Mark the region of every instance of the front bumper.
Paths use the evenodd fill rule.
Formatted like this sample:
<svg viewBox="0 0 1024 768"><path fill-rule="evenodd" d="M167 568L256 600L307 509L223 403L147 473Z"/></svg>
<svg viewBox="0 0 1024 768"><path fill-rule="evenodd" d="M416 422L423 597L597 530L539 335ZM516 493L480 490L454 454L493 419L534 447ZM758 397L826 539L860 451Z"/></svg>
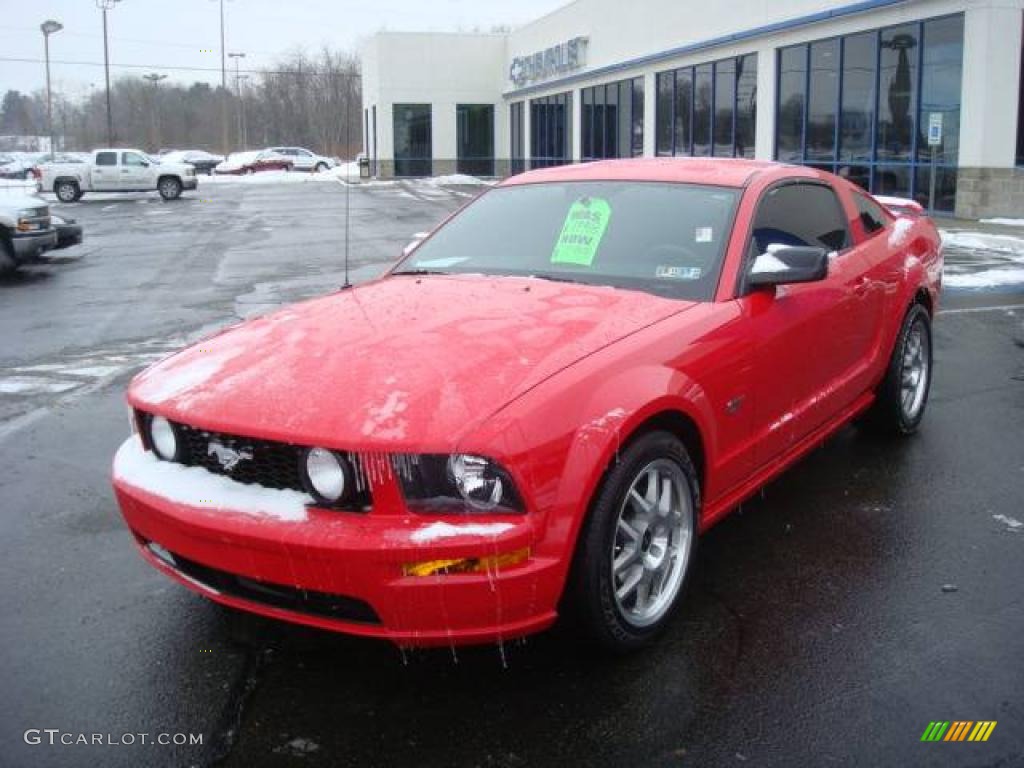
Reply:
<svg viewBox="0 0 1024 768"><path fill-rule="evenodd" d="M311 508L288 517L254 514L253 510L217 506L217 495L235 505L233 492L253 488L196 468L188 468L190 488L202 488L206 480L214 479L193 498L169 498L121 469L123 453L139 440L135 437L120 450L114 466L114 488L121 510L145 560L192 590L224 604L274 618L357 635L384 638L403 646L467 644L505 640L543 630L554 622L561 577L558 560L533 557L518 565L488 573L406 576L402 566L431 560L490 556L534 547L538 534L529 515L490 524L450 517L444 522L394 509L388 511L386 498L365 514Z"/></svg>
<svg viewBox="0 0 1024 768"><path fill-rule="evenodd" d="M46 230L26 232L14 232L11 238L15 259L20 262L31 260L45 250L55 247L57 243L57 231L52 227Z"/></svg>

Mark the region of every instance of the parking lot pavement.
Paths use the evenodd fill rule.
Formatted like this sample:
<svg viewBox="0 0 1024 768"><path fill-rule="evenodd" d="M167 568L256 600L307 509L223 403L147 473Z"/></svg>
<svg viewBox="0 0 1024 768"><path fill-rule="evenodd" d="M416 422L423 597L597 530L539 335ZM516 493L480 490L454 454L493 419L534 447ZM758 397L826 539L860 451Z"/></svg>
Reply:
<svg viewBox="0 0 1024 768"><path fill-rule="evenodd" d="M931 403L922 433L892 444L848 427L703 538L699 566L682 610L657 648L623 659L592 655L557 632L504 646L402 653L383 643L360 641L230 613L165 580L135 554L108 487L109 458L129 431L121 392L132 370L181 339L280 302L322 292L339 283L340 188L225 187L203 202L82 201L71 213L87 226L83 257L0 284L0 319L5 323L0 382L19 377L74 384L63 392L31 389L0 395L1 403L22 403L0 418L0 548L5 586L0 596L1 763L15 765L439 766L624 765L1016 765L1024 761L1024 597L1024 513L1024 337L1024 296L1009 290L948 292L935 327L936 364ZM363 274L386 265L414 232L426 229L466 199L454 191L394 185L353 193L354 255ZM91 734L202 734L202 745L56 746L26 744L23 733L32 728ZM997 720L987 743L921 743L921 734L932 720Z"/></svg>

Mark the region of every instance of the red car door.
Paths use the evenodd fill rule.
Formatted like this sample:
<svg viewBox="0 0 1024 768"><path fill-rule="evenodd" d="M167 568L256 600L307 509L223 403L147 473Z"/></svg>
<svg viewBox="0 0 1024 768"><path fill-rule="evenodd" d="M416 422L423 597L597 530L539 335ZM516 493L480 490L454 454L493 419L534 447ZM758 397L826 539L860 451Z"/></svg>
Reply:
<svg viewBox="0 0 1024 768"><path fill-rule="evenodd" d="M864 326L865 304L859 300L864 280L864 263L851 244L848 222L833 188L821 182L801 178L772 186L762 196L755 211L747 258L748 266L758 254L769 252L772 246L816 246L830 250L829 275L822 281L753 290L740 297L755 346L753 385L756 461L759 467L779 458L783 453L838 413L856 397L852 381L863 362L868 338Z"/></svg>

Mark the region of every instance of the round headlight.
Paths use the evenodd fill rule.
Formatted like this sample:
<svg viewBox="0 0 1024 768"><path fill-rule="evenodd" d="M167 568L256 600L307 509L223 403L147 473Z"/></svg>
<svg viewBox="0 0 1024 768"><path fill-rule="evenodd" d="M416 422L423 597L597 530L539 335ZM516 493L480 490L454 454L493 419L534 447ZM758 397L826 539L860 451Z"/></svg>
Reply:
<svg viewBox="0 0 1024 768"><path fill-rule="evenodd" d="M171 423L166 418L155 416L150 420L149 429L149 436L152 447L159 458L168 461L173 461L176 457L178 450L177 436Z"/></svg>
<svg viewBox="0 0 1024 768"><path fill-rule="evenodd" d="M345 494L349 484L347 462L329 450L321 448L312 448L306 453L305 462L305 473L311 490L320 500L332 503L339 501Z"/></svg>
<svg viewBox="0 0 1024 768"><path fill-rule="evenodd" d="M457 490L467 503L480 510L491 510L498 506L502 499L504 491L503 481L490 460L479 456L464 454L454 454L449 459L448 468Z"/></svg>

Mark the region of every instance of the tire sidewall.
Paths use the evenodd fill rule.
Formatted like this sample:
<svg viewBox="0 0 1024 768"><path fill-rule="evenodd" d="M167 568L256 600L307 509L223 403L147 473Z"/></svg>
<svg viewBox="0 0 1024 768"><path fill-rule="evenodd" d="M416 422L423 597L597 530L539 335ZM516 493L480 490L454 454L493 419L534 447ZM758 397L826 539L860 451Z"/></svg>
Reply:
<svg viewBox="0 0 1024 768"><path fill-rule="evenodd" d="M168 179L164 178L158 184L158 190L161 196L165 200L173 200L179 198L182 192L182 186L181 182L175 179ZM169 192L167 191L168 187L173 181L173 191Z"/></svg>
<svg viewBox="0 0 1024 768"><path fill-rule="evenodd" d="M907 313L902 324L896 350L894 352L890 374L891 397L895 406L896 427L904 434L910 434L918 429L926 412L932 381L932 373L934 353L930 317L926 309L921 304L914 304ZM915 417L909 419L902 405L902 371L904 354L911 330L917 324L921 324L927 341L926 381L922 404Z"/></svg>
<svg viewBox="0 0 1024 768"><path fill-rule="evenodd" d="M75 202L80 196L79 188L76 182L70 181L62 181L57 183L55 191L55 194L59 201L63 203L68 203ZM61 190L71 190L71 194L67 197L61 194Z"/></svg>
<svg viewBox="0 0 1024 768"><path fill-rule="evenodd" d="M605 647L617 651L627 651L647 645L663 631L671 620L687 589L698 546L697 523L700 518L700 486L693 464L681 442L670 433L657 431L640 436L622 451L620 460L611 467L596 496L581 535L574 564L574 609L586 633ZM686 479L690 490L691 540L687 562L677 594L661 618L647 627L635 627L625 620L615 600L610 560L620 509L626 495L640 470L655 459L669 459L678 465Z"/></svg>

